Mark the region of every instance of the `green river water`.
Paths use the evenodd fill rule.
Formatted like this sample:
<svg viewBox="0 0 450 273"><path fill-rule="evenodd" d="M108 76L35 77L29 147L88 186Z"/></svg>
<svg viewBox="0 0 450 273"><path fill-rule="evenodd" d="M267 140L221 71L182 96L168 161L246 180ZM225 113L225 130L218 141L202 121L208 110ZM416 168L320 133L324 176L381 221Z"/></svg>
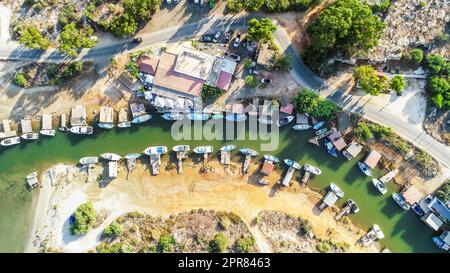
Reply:
<svg viewBox="0 0 450 273"><path fill-rule="evenodd" d="M238 148L249 147L259 150L260 141L187 141L177 142L171 138L171 123L155 116L151 121L146 124L127 129L106 131L96 128L96 132L93 136L82 137L59 132L52 138L43 138L31 143L24 143L12 148L0 148L0 252L23 252L29 235L35 197L38 191L30 192L24 187L24 177L32 171L45 169L60 162L77 163L80 157L98 155L104 152L113 152L123 155L133 152L140 152L148 146L165 145L169 148L178 144L188 144L192 147L199 145L213 145L216 151L226 143L234 143ZM280 159L287 158L295 160L301 164L308 163L321 167L322 174L310 181L309 186L320 189L325 189L331 181L337 183L346 194L341 202L351 198L360 206L360 213L350 216L353 222L364 229L369 229L375 222L381 227L386 237L379 242L394 252L438 252L431 239L432 233L412 211L404 211L395 204L390 194L398 188L389 182L389 193L383 196L378 193L371 183L371 179L363 175L357 167L357 160L348 161L341 155L337 158L330 157L324 148L319 148L307 142L313 132L297 132L287 126L280 129L280 141L278 149L270 154L277 155ZM285 170L285 164L279 164L276 168ZM236 155L232 160L237 160Z"/></svg>

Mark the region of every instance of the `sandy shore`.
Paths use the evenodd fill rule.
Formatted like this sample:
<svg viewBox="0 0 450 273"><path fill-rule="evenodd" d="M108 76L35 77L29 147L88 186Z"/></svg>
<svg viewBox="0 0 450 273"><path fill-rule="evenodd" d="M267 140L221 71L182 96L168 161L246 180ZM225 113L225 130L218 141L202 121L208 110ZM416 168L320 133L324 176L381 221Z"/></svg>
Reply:
<svg viewBox="0 0 450 273"><path fill-rule="evenodd" d="M235 163L226 169L213 159L210 163L212 171L206 174L199 174L200 164L193 164L189 158L184 164L184 172L180 175L174 170L166 171L164 162L159 176L151 176L147 164L139 162L137 168L131 174L129 180L126 180L126 168L122 165L119 172L119 177L113 180L97 181L97 177L108 172L99 164L91 174L91 181L87 182L87 172L79 167L61 164L53 167L43 173L41 179L43 186L40 191L37 203L34 223L26 252L37 252L42 246L67 252L84 252L94 248L98 244L102 230L117 217L126 212L135 211L147 213L153 216L167 217L174 214L200 208L235 212L248 225L257 242L258 249L263 252L271 252L270 245L267 243L255 224L255 218L262 210L274 210L301 217L310 221L317 236L338 242L345 242L352 246L350 252L370 252L377 251L375 247L363 249L355 245L356 240L366 232L350 224L345 225L334 220L334 214L330 208L319 215L314 208L322 196L313 191L299 187L297 181L288 189L277 190L276 182L281 176L275 171L269 178L270 186L262 187L255 184L260 165L255 164L251 166L250 175L240 175L240 163ZM84 236L80 237L70 235L68 219L75 209L85 201L91 201L97 211L106 216L103 222ZM146 157L144 162L148 162Z"/></svg>

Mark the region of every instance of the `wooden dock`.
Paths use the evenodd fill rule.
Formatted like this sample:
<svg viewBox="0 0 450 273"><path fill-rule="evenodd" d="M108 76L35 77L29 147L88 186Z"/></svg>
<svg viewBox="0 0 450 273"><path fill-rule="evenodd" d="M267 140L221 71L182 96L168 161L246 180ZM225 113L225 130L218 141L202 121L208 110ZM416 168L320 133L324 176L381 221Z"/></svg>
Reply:
<svg viewBox="0 0 450 273"><path fill-rule="evenodd" d="M245 157L243 165L243 174L247 174L248 172L252 157L250 154L246 154Z"/></svg>
<svg viewBox="0 0 450 273"><path fill-rule="evenodd" d="M136 167L136 159L132 158L128 158L126 159L127 167L127 180L128 180L132 170L134 170Z"/></svg>
<svg viewBox="0 0 450 273"><path fill-rule="evenodd" d="M289 167L289 168L282 180L281 183L283 186L288 187L290 186L290 181L296 169L292 167Z"/></svg>
<svg viewBox="0 0 450 273"><path fill-rule="evenodd" d="M336 215L335 220L337 221L339 220L350 213L351 211L351 206L350 204L346 204L344 208L342 208L340 212Z"/></svg>
<svg viewBox="0 0 450 273"><path fill-rule="evenodd" d="M220 158L220 163L225 165L229 165L231 162L231 152L229 151L221 151Z"/></svg>
<svg viewBox="0 0 450 273"><path fill-rule="evenodd" d="M161 162L161 155L157 154L159 155L150 155L150 163L152 170L152 175L158 175L159 173Z"/></svg>
<svg viewBox="0 0 450 273"><path fill-rule="evenodd" d="M324 133L314 137L308 140L308 142L317 146L320 146L319 141L320 140L330 135L336 131L333 129L331 129L329 130L328 131Z"/></svg>
<svg viewBox="0 0 450 273"><path fill-rule="evenodd" d="M187 158L188 154L188 152L186 151L180 151L182 152L177 152L177 161L178 159L177 166L177 170L178 174L181 174L183 172L182 167L182 163L183 159Z"/></svg>
<svg viewBox="0 0 450 273"><path fill-rule="evenodd" d="M311 175L311 173L305 170L304 173L304 174L301 181L302 182L302 186L306 187Z"/></svg>

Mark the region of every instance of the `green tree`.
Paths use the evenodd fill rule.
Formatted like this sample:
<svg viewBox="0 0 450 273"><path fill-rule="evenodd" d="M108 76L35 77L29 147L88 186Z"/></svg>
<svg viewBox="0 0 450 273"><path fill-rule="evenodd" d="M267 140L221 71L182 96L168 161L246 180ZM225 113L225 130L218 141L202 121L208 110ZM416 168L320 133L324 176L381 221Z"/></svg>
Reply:
<svg viewBox="0 0 450 273"><path fill-rule="evenodd" d="M111 22L109 27L113 34L119 38L123 38L131 35L135 33L137 29L137 25L136 21L132 15L126 13L119 16L115 17L114 18Z"/></svg>
<svg viewBox="0 0 450 273"><path fill-rule="evenodd" d="M264 0L247 0L246 3L246 9L249 11L258 11L262 8L264 4Z"/></svg>
<svg viewBox="0 0 450 273"><path fill-rule="evenodd" d="M79 20L80 16L77 12L76 9L75 5L71 4L72 5L67 5L63 7L59 14L58 19L59 24L62 26L64 26L72 22L75 22Z"/></svg>
<svg viewBox="0 0 450 273"><path fill-rule="evenodd" d="M248 21L248 36L250 40L257 42L261 41L264 42L269 42L273 40L273 32L275 32L277 28L271 21L269 18L262 18L261 20L255 19L257 18L253 18Z"/></svg>
<svg viewBox="0 0 450 273"><path fill-rule="evenodd" d="M243 237L238 239L237 242L237 251L241 253L246 253L250 252L254 249L255 243L255 239L251 236L247 237Z"/></svg>
<svg viewBox="0 0 450 273"><path fill-rule="evenodd" d="M120 236L123 232L123 230L121 226L117 222L113 221L112 223L103 230L103 234L108 237L115 237Z"/></svg>
<svg viewBox="0 0 450 273"><path fill-rule="evenodd" d="M331 119L338 113L339 109L337 105L333 102L329 100L323 99L319 99L318 105L317 106L312 113L314 116L318 118Z"/></svg>
<svg viewBox="0 0 450 273"><path fill-rule="evenodd" d="M390 82L390 88L395 91L398 95L401 95L405 87L405 81L403 76L397 75L393 77Z"/></svg>
<svg viewBox="0 0 450 273"><path fill-rule="evenodd" d="M82 204L77 208L73 214L74 220L70 227L70 231L72 235L83 235L87 233L92 225L93 225L95 221L97 216L95 211L91 202L87 202L87 203Z"/></svg>
<svg viewBox="0 0 450 273"><path fill-rule="evenodd" d="M361 66L355 69L354 74L354 76L357 82L361 88L362 89L368 93L373 95L376 96L380 94L383 90L383 84L376 72L374 68L368 65L364 65L366 66Z"/></svg>
<svg viewBox="0 0 450 273"><path fill-rule="evenodd" d="M243 10L245 7L244 3L240 0L228 0L226 6L228 10L232 13L237 13Z"/></svg>
<svg viewBox="0 0 450 273"><path fill-rule="evenodd" d="M172 246L176 244L176 242L172 235L168 234L160 237L158 245L161 252L168 252L171 250Z"/></svg>
<svg viewBox="0 0 450 273"><path fill-rule="evenodd" d="M421 49L417 49L417 48L415 49L411 49L406 56L406 59L411 62L413 62L419 64L422 62L424 55L423 56L423 51Z"/></svg>
<svg viewBox="0 0 450 273"><path fill-rule="evenodd" d="M311 90L307 89L302 89L294 98L294 102L296 110L297 111L303 113L313 113L317 107L319 102L318 99L319 98L318 94Z"/></svg>
<svg viewBox="0 0 450 273"><path fill-rule="evenodd" d="M274 54L275 67L284 71L287 71L291 69L292 67L292 59L289 55L276 53L277 54Z"/></svg>
<svg viewBox="0 0 450 273"><path fill-rule="evenodd" d="M433 94L444 94L450 91L450 86L449 82L445 78L437 77L431 77L429 81L428 82L428 87L429 91Z"/></svg>
<svg viewBox="0 0 450 273"><path fill-rule="evenodd" d="M252 59L248 58L245 58L243 62L244 66L245 69L249 69L249 68L253 67L253 63Z"/></svg>
<svg viewBox="0 0 450 273"><path fill-rule="evenodd" d="M14 81L15 84L21 87L25 87L28 86L28 82L26 78L24 73L20 72L19 72L15 74Z"/></svg>
<svg viewBox="0 0 450 273"><path fill-rule="evenodd" d="M248 87L252 88L256 88L258 84L257 80L251 75L249 75L245 77L245 83Z"/></svg>
<svg viewBox="0 0 450 273"><path fill-rule="evenodd" d="M63 30L61 33L59 41L60 45L60 51L70 56L74 57L78 56L78 51L84 48L90 48L94 47L96 43L91 37L93 33L93 29L89 26L83 27L78 29L75 23L71 23L64 26Z"/></svg>
<svg viewBox="0 0 450 273"><path fill-rule="evenodd" d="M354 130L354 135L359 139L366 141L370 140L373 136L371 131L369 127L364 123L360 122Z"/></svg>
<svg viewBox="0 0 450 273"><path fill-rule="evenodd" d="M136 21L146 20L150 18L150 17L155 11L159 4L159 0L124 0L123 5L125 9L126 14L133 16Z"/></svg>
<svg viewBox="0 0 450 273"><path fill-rule="evenodd" d="M20 42L30 48L37 49L41 49L45 50L49 48L50 44L50 40L42 35L37 28L38 27L32 26L26 26L23 30L21 36L19 40Z"/></svg>
<svg viewBox="0 0 450 273"><path fill-rule="evenodd" d="M430 54L426 56L426 66L430 71L433 74L439 74L442 72L446 72L442 70L445 70L448 66L448 65L446 61L442 56L435 54Z"/></svg>
<svg viewBox="0 0 450 273"><path fill-rule="evenodd" d="M228 240L226 236L222 233L217 233L214 238L214 239L210 241L209 245L208 250L210 253L220 253L225 251L227 247L228 243Z"/></svg>
<svg viewBox="0 0 450 273"><path fill-rule="evenodd" d="M446 203L449 201L450 201L450 182L446 182L439 188L436 194L436 196L442 200L442 201Z"/></svg>

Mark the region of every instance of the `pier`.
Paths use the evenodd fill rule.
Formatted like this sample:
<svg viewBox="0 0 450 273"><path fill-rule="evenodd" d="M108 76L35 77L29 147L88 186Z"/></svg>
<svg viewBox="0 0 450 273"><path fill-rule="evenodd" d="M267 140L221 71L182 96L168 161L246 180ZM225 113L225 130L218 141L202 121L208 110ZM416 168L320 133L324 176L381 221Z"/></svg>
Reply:
<svg viewBox="0 0 450 273"><path fill-rule="evenodd" d="M178 174L181 174L183 172L182 167L182 163L183 159L187 158L188 156L188 152L186 151L179 151L176 156L178 161L177 164L177 170Z"/></svg>
<svg viewBox="0 0 450 273"><path fill-rule="evenodd" d="M344 216L348 216L346 215L350 214L351 210L351 204L347 203L336 216L335 219L337 221L344 217Z"/></svg>
<svg viewBox="0 0 450 273"><path fill-rule="evenodd" d="M127 180L128 180L132 170L134 170L136 167L136 159L132 158L128 158L126 159L127 167Z"/></svg>
<svg viewBox="0 0 450 273"><path fill-rule="evenodd" d="M245 157L243 165L243 174L247 174L248 172L249 167L251 162L252 156L250 154L246 154Z"/></svg>
<svg viewBox="0 0 450 273"><path fill-rule="evenodd" d="M224 165L229 165L231 161L231 153L230 151L226 151L222 150L220 156L220 163Z"/></svg>
<svg viewBox="0 0 450 273"><path fill-rule="evenodd" d="M301 181L302 182L302 186L306 187L311 175L311 173L305 170L304 173L304 174Z"/></svg>
<svg viewBox="0 0 450 273"><path fill-rule="evenodd" d="M157 154L154 154L149 156L150 160L150 164L152 169L152 175L158 175L159 173L161 162L161 155Z"/></svg>

